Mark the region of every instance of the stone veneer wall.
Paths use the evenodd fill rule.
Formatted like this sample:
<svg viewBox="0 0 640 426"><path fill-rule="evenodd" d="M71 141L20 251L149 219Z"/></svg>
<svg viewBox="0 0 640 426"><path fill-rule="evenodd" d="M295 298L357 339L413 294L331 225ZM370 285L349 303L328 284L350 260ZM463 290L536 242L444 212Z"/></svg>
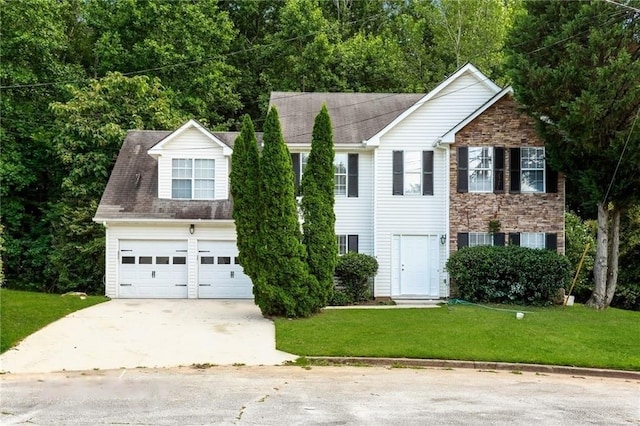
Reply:
<svg viewBox="0 0 640 426"><path fill-rule="evenodd" d="M558 193L527 193L513 194L508 192L510 179L509 173L510 155L508 148L545 146L536 133L534 121L517 110L517 105L511 95L506 95L456 134L456 142L451 146L450 167L451 184L450 217L450 242L451 252L457 251L457 232L488 232L488 224L490 220L499 220L501 224L500 232L507 233L507 244L509 232L534 232L557 233L557 245L559 253L564 253L564 208L565 196L564 177L558 173ZM489 193L457 193L457 148L461 146L488 146L505 148L505 192L501 194Z"/></svg>

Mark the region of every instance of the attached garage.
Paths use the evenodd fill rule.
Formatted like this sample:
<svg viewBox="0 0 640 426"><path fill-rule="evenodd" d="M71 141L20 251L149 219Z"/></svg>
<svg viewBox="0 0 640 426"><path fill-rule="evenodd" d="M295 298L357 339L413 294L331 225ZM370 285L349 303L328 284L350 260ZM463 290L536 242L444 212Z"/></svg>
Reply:
<svg viewBox="0 0 640 426"><path fill-rule="evenodd" d="M252 283L249 277L245 275L241 266L238 261L238 252L234 241L198 241L198 298L253 298Z"/></svg>
<svg viewBox="0 0 640 426"><path fill-rule="evenodd" d="M188 269L187 265L188 249L186 240L170 241L138 240L120 240L119 261L118 298L188 298Z"/></svg>

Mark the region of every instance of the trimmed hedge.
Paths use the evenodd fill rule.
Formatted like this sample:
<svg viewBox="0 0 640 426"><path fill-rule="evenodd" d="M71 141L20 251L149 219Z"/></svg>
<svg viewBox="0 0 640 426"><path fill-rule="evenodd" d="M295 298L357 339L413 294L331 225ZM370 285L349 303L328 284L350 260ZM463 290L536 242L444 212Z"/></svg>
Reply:
<svg viewBox="0 0 640 426"><path fill-rule="evenodd" d="M335 275L339 277L345 288L345 292L352 302L357 302L365 300L369 297L369 280L376 275L378 268L378 262L373 256L355 252L349 252L338 258L337 264L335 270Z"/></svg>
<svg viewBox="0 0 640 426"><path fill-rule="evenodd" d="M567 258L552 251L533 249L516 246L478 246L462 248L452 255L447 262L446 266L452 280L457 287L456 292L458 297L473 302L508 303L527 305L550 305L558 298L559 292L569 284L571 279L571 267Z"/></svg>

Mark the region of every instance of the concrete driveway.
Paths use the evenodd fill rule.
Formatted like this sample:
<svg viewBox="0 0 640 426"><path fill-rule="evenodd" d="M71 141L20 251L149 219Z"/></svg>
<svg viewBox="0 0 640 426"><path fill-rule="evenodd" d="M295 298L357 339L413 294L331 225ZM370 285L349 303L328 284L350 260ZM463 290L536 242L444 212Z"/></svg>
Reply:
<svg viewBox="0 0 640 426"><path fill-rule="evenodd" d="M71 314L51 324L27 338L17 346L0 355L0 371L14 373L37 373L78 370L184 366L196 364L230 365L234 364L257 365L278 365L297 356L275 350L275 328L272 322L264 318L251 300L135 300L115 299Z"/></svg>

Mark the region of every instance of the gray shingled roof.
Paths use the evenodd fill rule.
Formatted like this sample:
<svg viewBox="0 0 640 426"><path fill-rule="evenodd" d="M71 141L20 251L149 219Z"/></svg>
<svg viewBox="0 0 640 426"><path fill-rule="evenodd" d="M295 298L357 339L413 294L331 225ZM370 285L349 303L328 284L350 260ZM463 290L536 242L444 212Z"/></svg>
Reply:
<svg viewBox="0 0 640 426"><path fill-rule="evenodd" d="M173 132L167 131L129 131L124 141L95 216L95 220L124 219L176 219L231 220L232 204L230 200L203 201L197 200L171 200L158 198L158 178L157 161L147 154L148 150ZM360 143L376 134L403 112L424 96L420 94L338 93L307 93L273 92L270 103L278 108L285 141L289 144L310 143L314 120L323 103L327 104L332 120L335 143ZM211 132L231 148L239 132ZM257 133L258 142L262 141L262 134Z"/></svg>
<svg viewBox="0 0 640 426"><path fill-rule="evenodd" d="M225 220L232 219L231 214L232 204L230 200L205 201L195 200L171 200L158 198L158 174L157 161L146 153L150 148L172 133L168 131L129 131L122 146L114 167L95 216L95 220L122 219L210 219ZM213 133L225 143L232 143L235 138L233 132Z"/></svg>
<svg viewBox="0 0 640 426"><path fill-rule="evenodd" d="M271 92L270 105L276 107L278 111L284 138L287 144L310 143L314 121L321 108L325 102L332 120L334 143L338 144L347 143L359 143L372 137L401 114L426 95L421 94L359 93L317 93L295 92Z"/></svg>

